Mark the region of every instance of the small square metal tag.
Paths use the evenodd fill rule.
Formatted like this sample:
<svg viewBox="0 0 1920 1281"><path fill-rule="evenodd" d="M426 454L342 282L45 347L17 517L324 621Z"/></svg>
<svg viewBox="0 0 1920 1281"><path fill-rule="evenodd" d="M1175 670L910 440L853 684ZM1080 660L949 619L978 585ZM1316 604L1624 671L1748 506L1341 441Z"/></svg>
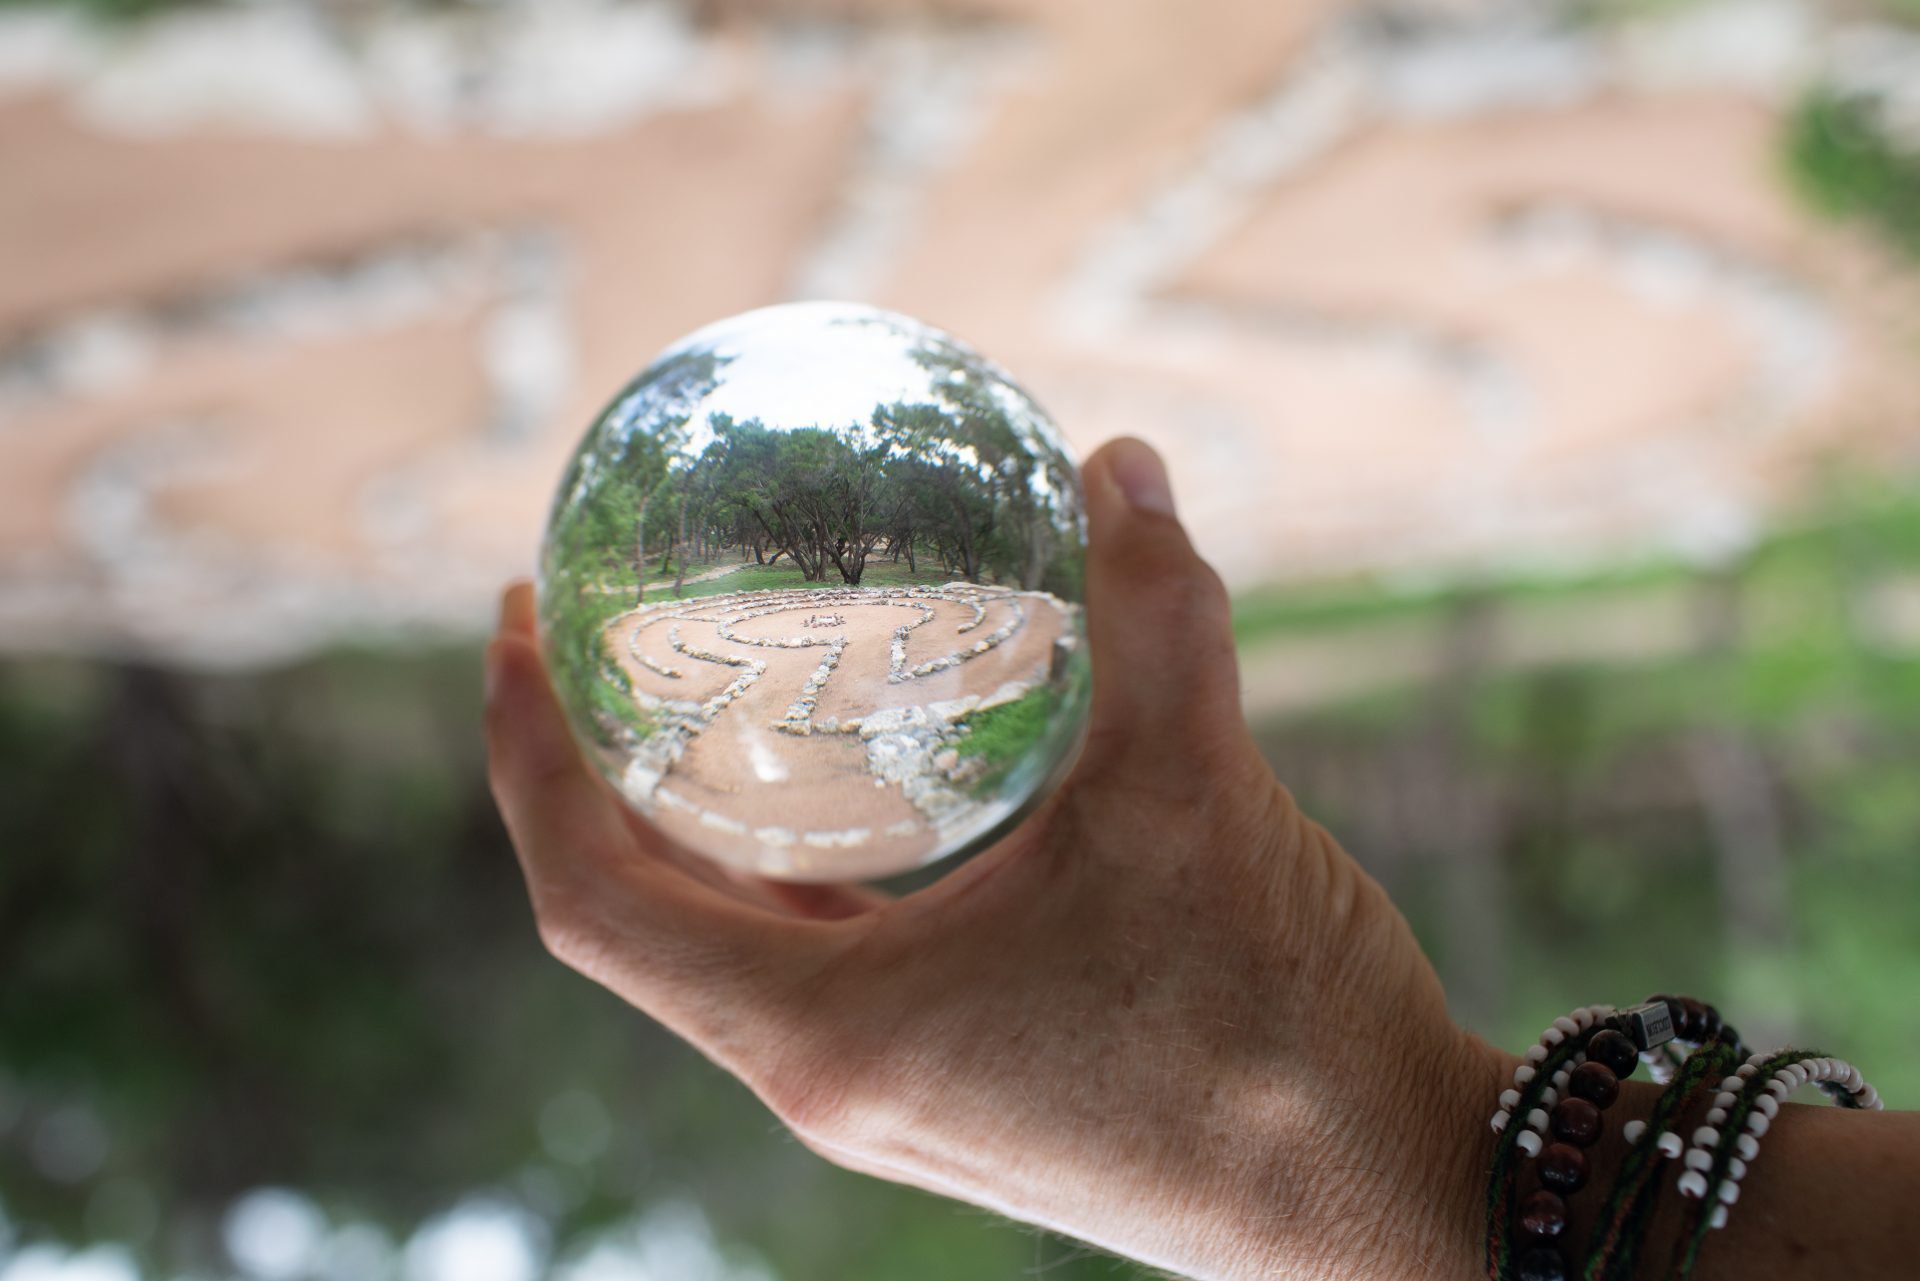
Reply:
<svg viewBox="0 0 1920 1281"><path fill-rule="evenodd" d="M1619 1011L1625 1023L1628 1034L1640 1051L1645 1052L1672 1040L1674 1036L1674 1018L1666 1002L1651 1002Z"/></svg>

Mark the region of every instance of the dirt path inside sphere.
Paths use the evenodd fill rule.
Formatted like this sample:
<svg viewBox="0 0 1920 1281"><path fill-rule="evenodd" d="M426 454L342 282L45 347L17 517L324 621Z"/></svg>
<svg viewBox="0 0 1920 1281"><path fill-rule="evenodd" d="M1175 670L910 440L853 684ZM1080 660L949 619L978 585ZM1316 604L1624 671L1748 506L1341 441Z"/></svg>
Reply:
<svg viewBox="0 0 1920 1281"><path fill-rule="evenodd" d="M700 723L684 733L684 747L639 801L669 834L746 866L792 875L870 877L917 862L934 848L998 820L1006 807L983 803L943 810L928 804L921 776L936 773L913 749L960 731L940 728L981 702L1008 701L1048 679L1057 642L1075 632L1070 608L1048 595L953 584L940 589L824 589L740 592L690 601L652 603L609 624L606 638L644 704ZM909 740L904 777L883 777L874 762L891 744L872 745L878 725L902 723Z"/></svg>

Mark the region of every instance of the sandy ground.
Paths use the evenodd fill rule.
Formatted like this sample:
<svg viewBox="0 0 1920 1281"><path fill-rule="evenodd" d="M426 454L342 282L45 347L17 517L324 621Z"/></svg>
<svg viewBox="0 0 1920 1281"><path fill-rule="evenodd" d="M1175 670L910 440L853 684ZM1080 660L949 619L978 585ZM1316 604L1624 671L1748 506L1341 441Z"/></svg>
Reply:
<svg viewBox="0 0 1920 1281"><path fill-rule="evenodd" d="M936 823L910 800L901 784L875 776L862 735L835 728L889 709L922 709L951 700L986 699L1046 680L1056 640L1074 628L1066 609L1044 593L981 595L978 610L966 600L874 593L848 602L829 592L743 592L625 615L608 626L608 640L638 692L655 700L706 703L764 662L764 670L695 734L653 793L649 815L675 837L736 864L791 874L878 875L923 863L1009 808L993 805ZM826 656L838 647L839 662L818 693L805 732L795 732L793 709ZM910 625L897 669L893 649L895 630ZM971 648L1009 628L1011 632L981 654ZM910 674L944 658L954 663L944 670ZM808 627L807 619L837 619Z"/></svg>

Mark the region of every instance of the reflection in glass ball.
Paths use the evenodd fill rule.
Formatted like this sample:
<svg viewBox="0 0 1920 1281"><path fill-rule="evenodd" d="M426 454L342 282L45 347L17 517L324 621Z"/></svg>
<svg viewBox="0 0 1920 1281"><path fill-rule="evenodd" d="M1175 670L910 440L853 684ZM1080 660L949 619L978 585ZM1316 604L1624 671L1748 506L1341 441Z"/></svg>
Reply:
<svg viewBox="0 0 1920 1281"><path fill-rule="evenodd" d="M749 312L701 329L668 349L619 394L589 430L563 477L545 535L540 591L542 637L554 682L589 753L632 805L682 844L736 868L793 880L857 880L894 874L993 839L1049 787L1078 741L1089 687L1080 616L1085 530L1077 471L1048 418L1005 374L947 335L899 315L844 304L795 304Z"/></svg>

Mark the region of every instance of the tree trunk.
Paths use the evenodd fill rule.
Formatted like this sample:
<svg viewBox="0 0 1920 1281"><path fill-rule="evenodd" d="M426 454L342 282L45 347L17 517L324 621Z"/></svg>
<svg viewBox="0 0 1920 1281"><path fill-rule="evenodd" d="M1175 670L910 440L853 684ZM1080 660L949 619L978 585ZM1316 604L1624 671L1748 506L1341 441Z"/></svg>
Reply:
<svg viewBox="0 0 1920 1281"><path fill-rule="evenodd" d="M673 589L675 597L679 597L685 580L686 558L686 499L683 493L680 503L677 540L675 550L676 574Z"/></svg>

